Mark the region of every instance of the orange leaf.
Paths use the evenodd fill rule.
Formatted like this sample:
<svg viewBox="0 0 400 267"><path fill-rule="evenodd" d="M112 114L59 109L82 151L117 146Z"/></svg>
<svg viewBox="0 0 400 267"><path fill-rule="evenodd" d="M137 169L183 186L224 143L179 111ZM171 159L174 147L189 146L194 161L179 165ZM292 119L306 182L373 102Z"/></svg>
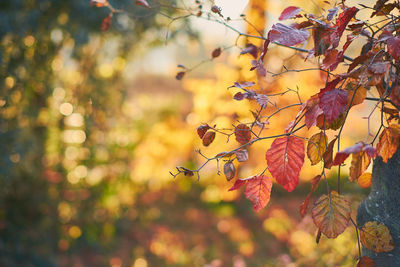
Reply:
<svg viewBox="0 0 400 267"><path fill-rule="evenodd" d="M311 184L311 188L310 192L307 196L303 203L301 204L300 209L300 213L303 218L307 212L308 207L309 203L309 201L313 192L315 191L318 186L318 184L321 178L321 175L318 175L312 179Z"/></svg>
<svg viewBox="0 0 400 267"><path fill-rule="evenodd" d="M238 126L237 124L235 131L235 135L237 142L238 142L243 145L249 142L251 138L251 134L250 129L247 125L243 124L239 124Z"/></svg>
<svg viewBox="0 0 400 267"><path fill-rule="evenodd" d="M310 138L307 147L307 155L310 160L312 165L314 165L321 161L322 157L326 150L327 146L327 138L325 134L321 131L321 132L314 135Z"/></svg>
<svg viewBox="0 0 400 267"><path fill-rule="evenodd" d="M335 191L331 191L330 196L326 195L322 195L314 204L312 211L312 217L315 224L322 233L329 238L335 238L345 230L348 225L350 218L351 214L351 210L350 203L344 196L340 195Z"/></svg>
<svg viewBox="0 0 400 267"><path fill-rule="evenodd" d="M351 106L354 106L360 104L364 101L367 94L367 91L365 87L361 86L360 86L355 93L354 97L353 97L354 91L357 87L353 88L348 90L348 106L353 98L353 100Z"/></svg>
<svg viewBox="0 0 400 267"><path fill-rule="evenodd" d="M364 151L358 153L352 154L352 160L350 168L350 178L349 176L350 181L353 181L359 178L364 172L368 167L371 161L370 156L369 158L368 154Z"/></svg>
<svg viewBox="0 0 400 267"><path fill-rule="evenodd" d="M366 172L362 174L358 179L358 181L359 185L363 188L367 188L371 186L372 178L372 174L368 172Z"/></svg>
<svg viewBox="0 0 400 267"><path fill-rule="evenodd" d="M364 247L375 252L379 253L384 252L388 252L394 249L394 243L391 235L389 230L386 226L381 223L377 221L370 221L366 223L361 227L360 232L360 240Z"/></svg>
<svg viewBox="0 0 400 267"><path fill-rule="evenodd" d="M361 258L357 264L357 267L374 267L374 261L370 258L368 256L365 256L361 257Z"/></svg>
<svg viewBox="0 0 400 267"><path fill-rule="evenodd" d="M278 183L282 185L286 191L290 192L294 190L298 183L299 179L299 174L304 162L305 153L304 150L304 144L302 139L292 136L287 137L276 138L273 142L270 148L266 153L266 158L270 173L276 179Z"/></svg>
<svg viewBox="0 0 400 267"><path fill-rule="evenodd" d="M270 195L272 186L272 182L270 178L264 175L260 176L256 176L253 178L248 180L246 186L244 194L252 203L253 205L253 209L257 212L258 212L265 207L268 203L270 199Z"/></svg>
<svg viewBox="0 0 400 267"><path fill-rule="evenodd" d="M103 0L91 0L90 4L93 6L99 7L103 7L107 5L108 4L107 1Z"/></svg>
<svg viewBox="0 0 400 267"><path fill-rule="evenodd" d="M383 162L387 163L388 160L393 156L397 149L399 145L399 140L400 134L398 125L391 125L383 131L380 136L379 141L377 145L377 149L378 155L382 157L383 161Z"/></svg>
<svg viewBox="0 0 400 267"><path fill-rule="evenodd" d="M202 142L204 146L208 146L214 141L215 137L215 132L211 131L209 131L203 136L202 141Z"/></svg>

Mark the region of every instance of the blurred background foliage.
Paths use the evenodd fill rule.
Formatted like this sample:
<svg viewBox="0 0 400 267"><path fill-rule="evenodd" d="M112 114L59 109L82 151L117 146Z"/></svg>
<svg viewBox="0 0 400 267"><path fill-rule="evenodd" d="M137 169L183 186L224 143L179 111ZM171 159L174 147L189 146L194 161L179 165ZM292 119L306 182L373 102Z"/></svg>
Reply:
<svg viewBox="0 0 400 267"><path fill-rule="evenodd" d="M109 9L92 7L89 0L14 0L0 2L0 83L0 266L232 266L353 266L358 251L353 228L334 240L322 239L319 245L315 244L315 230L310 215L301 220L298 208L310 188L306 182L292 194L287 194L277 186L273 190L272 200L266 210L256 214L238 192L226 192L230 185L223 177L217 175L215 165L205 168L200 181L185 177L173 178L167 173L177 165L196 166L203 160L193 151L201 145L194 131L201 122L215 123L220 127L229 127L237 120L251 119L251 103L233 101L234 90L224 90L236 81L258 80L249 69L250 56L237 56L238 48L230 49L213 63L205 64L180 82L173 80L176 63L194 64L207 57L216 46L228 47L236 39L223 26L215 33L211 25L180 19L169 25L169 19L156 13L161 10L170 16L179 16L179 10L168 8L145 9L128 0L109 1L116 7L127 11L113 16L111 28L105 33L100 30L102 21L109 13ZM268 78L258 81L263 92L277 92L298 86L305 98L322 85L321 78L311 74L291 74L279 79ZM251 0L246 10L249 19L260 32L289 4L304 5L305 1L275 1ZM250 161L239 168L239 175L245 177L265 169L264 153L268 146L267 141L252 148ZM291 51L277 49L266 59L271 71L298 65L301 60ZM204 151L210 156L236 145L217 135L213 146ZM270 134L281 132L297 109L271 121ZM227 10L242 12L248 1L215 1ZM303 181L310 181L319 168L307 166L302 173ZM352 184L345 182L344 186L356 192L354 208L365 193ZM280 104L288 103L296 94L289 94ZM242 26L243 30L251 33L255 28ZM178 5L195 1L178 1ZM311 12L321 4L317 1ZM353 137L363 130L353 131ZM165 37L168 30L168 46Z"/></svg>

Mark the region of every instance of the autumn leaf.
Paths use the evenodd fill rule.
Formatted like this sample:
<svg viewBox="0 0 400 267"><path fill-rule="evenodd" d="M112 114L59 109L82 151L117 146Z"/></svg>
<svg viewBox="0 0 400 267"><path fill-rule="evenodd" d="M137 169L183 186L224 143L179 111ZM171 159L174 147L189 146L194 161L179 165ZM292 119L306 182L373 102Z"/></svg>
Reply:
<svg viewBox="0 0 400 267"><path fill-rule="evenodd" d="M355 7L350 7L352 8L347 8L340 14L339 15L336 21L336 27L335 31L331 34L330 39L332 43L331 44L332 48L336 48L339 44L340 39L347 25L350 21L351 19L355 17L355 15L358 11L359 10Z"/></svg>
<svg viewBox="0 0 400 267"><path fill-rule="evenodd" d="M373 260L367 256L362 256L360 260L358 262L356 267L374 267L375 265Z"/></svg>
<svg viewBox="0 0 400 267"><path fill-rule="evenodd" d="M238 161L239 162L243 162L247 161L249 156L248 157L248 153L247 149L239 149L241 150L237 150L233 153L235 154Z"/></svg>
<svg viewBox="0 0 400 267"><path fill-rule="evenodd" d="M111 24L113 13L110 13L108 16L103 19L101 26L101 30L103 31L107 31L111 25Z"/></svg>
<svg viewBox="0 0 400 267"><path fill-rule="evenodd" d="M106 6L108 4L106 0L91 0L90 4L92 5L90 6L102 7Z"/></svg>
<svg viewBox="0 0 400 267"><path fill-rule="evenodd" d="M221 48L217 48L213 50L212 54L212 58L216 58L220 56L222 52Z"/></svg>
<svg viewBox="0 0 400 267"><path fill-rule="evenodd" d="M335 156L335 158L333 162L333 165L339 165L343 163L347 158L350 154L356 154L365 151L368 156L372 158L376 157L376 149L371 146L366 144L363 142L359 142L354 145L343 150L338 152Z"/></svg>
<svg viewBox="0 0 400 267"><path fill-rule="evenodd" d="M202 141L202 142L204 146L208 146L214 141L215 137L215 132L213 131L209 131L203 136Z"/></svg>
<svg viewBox="0 0 400 267"><path fill-rule="evenodd" d="M351 214L351 210L350 203L344 196L340 195L335 191L331 191L330 195L322 195L314 204L312 211L312 216L314 223L323 234L329 238L335 238L345 230L349 223Z"/></svg>
<svg viewBox="0 0 400 267"><path fill-rule="evenodd" d="M249 142L251 138L251 133L250 129L247 125L243 124L238 124L240 125L237 125L234 133L237 141L238 142L243 145Z"/></svg>
<svg viewBox="0 0 400 267"><path fill-rule="evenodd" d="M363 173L360 177L359 176L357 180L359 184L362 188L367 188L371 186L372 178L372 174L368 172Z"/></svg>
<svg viewBox="0 0 400 267"><path fill-rule="evenodd" d="M143 6L150 9L151 8L146 0L135 0L135 3L138 5Z"/></svg>
<svg viewBox="0 0 400 267"><path fill-rule="evenodd" d="M294 190L298 183L299 179L299 174L304 162L305 153L303 140L297 137L291 136L286 137L276 138L273 142L270 148L266 153L266 158L270 173L276 179L278 183L282 185L286 191L290 192Z"/></svg>
<svg viewBox="0 0 400 267"><path fill-rule="evenodd" d="M337 139L338 138L334 138L328 145L327 149L323 155L324 164L324 168L330 169L333 165L333 148L335 143Z"/></svg>
<svg viewBox="0 0 400 267"><path fill-rule="evenodd" d="M352 89L348 89L347 91L348 93L348 98L347 102L349 106L351 102L351 107L362 103L365 99L367 95L367 90L365 87L361 86L360 87ZM353 96L354 94L354 98Z"/></svg>
<svg viewBox="0 0 400 267"><path fill-rule="evenodd" d="M371 161L371 159L365 151L360 151L362 152L352 154L352 160L350 168L350 176L349 178L352 182L358 179L365 171L368 167Z"/></svg>
<svg viewBox="0 0 400 267"><path fill-rule="evenodd" d="M387 40L386 41L388 51L391 56L396 60L400 60L400 38L398 37L392 37Z"/></svg>
<svg viewBox="0 0 400 267"><path fill-rule="evenodd" d="M280 21L293 18L300 13L302 9L294 6L290 6L286 8L282 11L282 12L279 18Z"/></svg>
<svg viewBox="0 0 400 267"><path fill-rule="evenodd" d="M253 205L253 209L257 212L258 212L265 207L268 203L270 199L270 195L272 186L272 182L270 178L264 175L260 175L262 176L256 176L253 178L248 180L246 186L244 194L252 203Z"/></svg>
<svg viewBox="0 0 400 267"><path fill-rule="evenodd" d="M321 177L321 175L318 175L314 177L311 182L311 188L310 192L307 196L303 203L301 204L300 209L300 213L303 218L307 212L310 199L313 192L317 189L319 181L320 181Z"/></svg>
<svg viewBox="0 0 400 267"><path fill-rule="evenodd" d="M391 125L383 131L380 136L379 141L377 145L377 151L378 155L382 157L383 161L383 162L387 163L388 161L394 154L396 152L399 145L400 129L398 125Z"/></svg>
<svg viewBox="0 0 400 267"><path fill-rule="evenodd" d="M251 55L255 58L257 58L259 50L258 49L255 45L251 44L248 44L240 53L240 55L246 54L250 54Z"/></svg>
<svg viewBox="0 0 400 267"><path fill-rule="evenodd" d="M326 150L327 146L327 138L325 134L321 131L321 132L314 135L309 139L307 147L307 155L312 165L314 165L321 161L322 157Z"/></svg>
<svg viewBox="0 0 400 267"><path fill-rule="evenodd" d="M324 93L321 99L320 100L319 106L320 106L324 113L326 122L330 123L337 119L339 116L341 114L346 110L348 93L346 91L339 89L334 89L332 90Z"/></svg>
<svg viewBox="0 0 400 267"><path fill-rule="evenodd" d="M198 136L202 139L205 134L211 127L207 124L202 124L204 125L200 125L197 129Z"/></svg>
<svg viewBox="0 0 400 267"><path fill-rule="evenodd" d="M388 252L394 249L394 243L391 235L389 230L386 226L381 223L377 221L369 221L362 226L360 230L360 240L364 247L375 252L379 253L384 252Z"/></svg>
<svg viewBox="0 0 400 267"><path fill-rule="evenodd" d="M229 161L224 164L224 174L227 180L228 181L229 181L234 178L236 172L234 164L230 161Z"/></svg>
<svg viewBox="0 0 400 267"><path fill-rule="evenodd" d="M309 38L309 34L307 30L303 29L299 29L279 23L275 24L274 24L268 34L268 39L272 42L276 42L283 45L287 46L291 46L299 44L305 41Z"/></svg>
<svg viewBox="0 0 400 267"><path fill-rule="evenodd" d="M243 179L237 179L234 184L228 191L232 191L240 189L243 185L245 185L247 180Z"/></svg>

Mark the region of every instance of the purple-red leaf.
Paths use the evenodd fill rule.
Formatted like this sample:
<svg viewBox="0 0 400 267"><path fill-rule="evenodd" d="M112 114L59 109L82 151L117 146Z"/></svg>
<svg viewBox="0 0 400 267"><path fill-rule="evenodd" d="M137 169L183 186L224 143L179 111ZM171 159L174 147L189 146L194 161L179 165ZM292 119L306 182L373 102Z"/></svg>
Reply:
<svg viewBox="0 0 400 267"><path fill-rule="evenodd" d="M287 46L291 46L299 44L305 41L309 38L309 34L307 30L294 28L280 23L276 23L278 24L274 24L268 34L268 39L272 42L276 42L283 45Z"/></svg>
<svg viewBox="0 0 400 267"><path fill-rule="evenodd" d="M337 119L339 116L341 114L346 110L348 94L347 91L346 91L339 89L334 89L332 90L324 93L320 101L319 105L322 110L323 110L325 117L326 122L330 123Z"/></svg>
<svg viewBox="0 0 400 267"><path fill-rule="evenodd" d="M290 7L285 8L281 14L279 18L280 21L283 20L294 18L296 15L300 13L302 9L298 7L292 6L288 6Z"/></svg>

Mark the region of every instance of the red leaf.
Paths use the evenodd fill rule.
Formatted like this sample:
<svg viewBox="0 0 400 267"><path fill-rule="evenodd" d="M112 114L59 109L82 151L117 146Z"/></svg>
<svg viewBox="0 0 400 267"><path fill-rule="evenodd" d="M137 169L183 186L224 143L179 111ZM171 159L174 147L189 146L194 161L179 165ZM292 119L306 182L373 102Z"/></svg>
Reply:
<svg viewBox="0 0 400 267"><path fill-rule="evenodd" d="M237 142L238 142L243 145L249 142L251 138L251 134L250 129L247 125L243 124L239 124L238 126L237 124L235 131L235 135Z"/></svg>
<svg viewBox="0 0 400 267"><path fill-rule="evenodd" d="M150 9L151 8L147 2L146 0L137 0L134 2L138 5L143 6Z"/></svg>
<svg viewBox="0 0 400 267"><path fill-rule="evenodd" d="M357 266L355 267L374 267L375 265L373 260L367 256L362 256L357 264Z"/></svg>
<svg viewBox="0 0 400 267"><path fill-rule="evenodd" d="M228 191L232 191L236 190L240 188L245 184L247 180L237 179L234 184Z"/></svg>
<svg viewBox="0 0 400 267"><path fill-rule="evenodd" d="M197 129L198 136L202 139L205 134L207 131L207 130L211 128L208 124L204 124L200 126Z"/></svg>
<svg viewBox="0 0 400 267"><path fill-rule="evenodd" d="M332 43L332 48L336 48L339 44L340 39L347 25L350 21L355 15L358 11L359 10L355 7L351 7L353 8L348 8L345 10L340 14L339 14L338 18L336 22L336 30L331 34L330 39Z"/></svg>
<svg viewBox="0 0 400 267"><path fill-rule="evenodd" d="M268 34L268 39L272 42L276 42L283 45L287 46L291 46L299 44L305 41L309 38L309 34L307 30L294 28L280 23L276 23L278 24L274 24Z"/></svg>
<svg viewBox="0 0 400 267"><path fill-rule="evenodd" d="M338 152L335 156L335 158L333 162L333 165L339 165L343 163L347 158L350 154L356 154L365 151L368 156L372 158L376 156L376 149L368 145L363 142L359 142L354 145L343 150Z"/></svg>
<svg viewBox="0 0 400 267"><path fill-rule="evenodd" d="M104 18L103 22L102 20L101 29L103 31L107 31L109 28L110 27L113 14L114 13L110 13L106 18Z"/></svg>
<svg viewBox="0 0 400 267"><path fill-rule="evenodd" d="M256 60L252 60L251 63L253 67L250 69L251 71L255 69L257 70L258 75L265 77L267 73L263 63L261 59L257 60L256 62Z"/></svg>
<svg viewBox="0 0 400 267"><path fill-rule="evenodd" d="M321 177L321 175L318 175L314 177L311 182L311 187L310 192L307 196L303 203L301 204L300 209L300 213L303 218L307 212L310 199L313 192L317 189L319 181L320 181Z"/></svg>
<svg viewBox="0 0 400 267"><path fill-rule="evenodd" d="M342 113L346 110L348 93L346 91L339 89L334 89L323 94L322 98L320 100L319 106L320 106L324 113L326 122L330 123L337 119L341 113Z"/></svg>
<svg viewBox="0 0 400 267"><path fill-rule="evenodd" d="M296 15L300 13L302 9L294 6L290 6L286 8L285 8L281 14L279 18L280 21L283 20L294 18Z"/></svg>
<svg viewBox="0 0 400 267"><path fill-rule="evenodd" d="M374 74L384 74L389 70L390 66L390 62L386 61L387 62L374 62L374 63L369 65L368 67L368 71L372 72Z"/></svg>
<svg viewBox="0 0 400 267"><path fill-rule="evenodd" d="M389 54L395 59L398 60L400 60L400 38L398 37L391 37L386 41Z"/></svg>
<svg viewBox="0 0 400 267"><path fill-rule="evenodd" d="M202 141L202 142L204 146L208 146L214 141L215 137L215 132L213 131L209 131L203 136Z"/></svg>
<svg viewBox="0 0 400 267"><path fill-rule="evenodd" d="M258 212L265 207L268 203L270 199L270 195L272 186L272 182L270 178L266 176L262 175L263 176L256 176L253 178L248 180L244 193L246 197L247 198L251 201L253 205L253 209L257 212Z"/></svg>
<svg viewBox="0 0 400 267"><path fill-rule="evenodd" d="M304 162L305 153L304 148L304 143L302 139L292 136L287 137L276 138L272 144L270 148L266 153L266 158L271 175L277 180L277 182L283 186L285 190L289 192L293 191L297 185L299 180L299 174L302 166Z"/></svg>

